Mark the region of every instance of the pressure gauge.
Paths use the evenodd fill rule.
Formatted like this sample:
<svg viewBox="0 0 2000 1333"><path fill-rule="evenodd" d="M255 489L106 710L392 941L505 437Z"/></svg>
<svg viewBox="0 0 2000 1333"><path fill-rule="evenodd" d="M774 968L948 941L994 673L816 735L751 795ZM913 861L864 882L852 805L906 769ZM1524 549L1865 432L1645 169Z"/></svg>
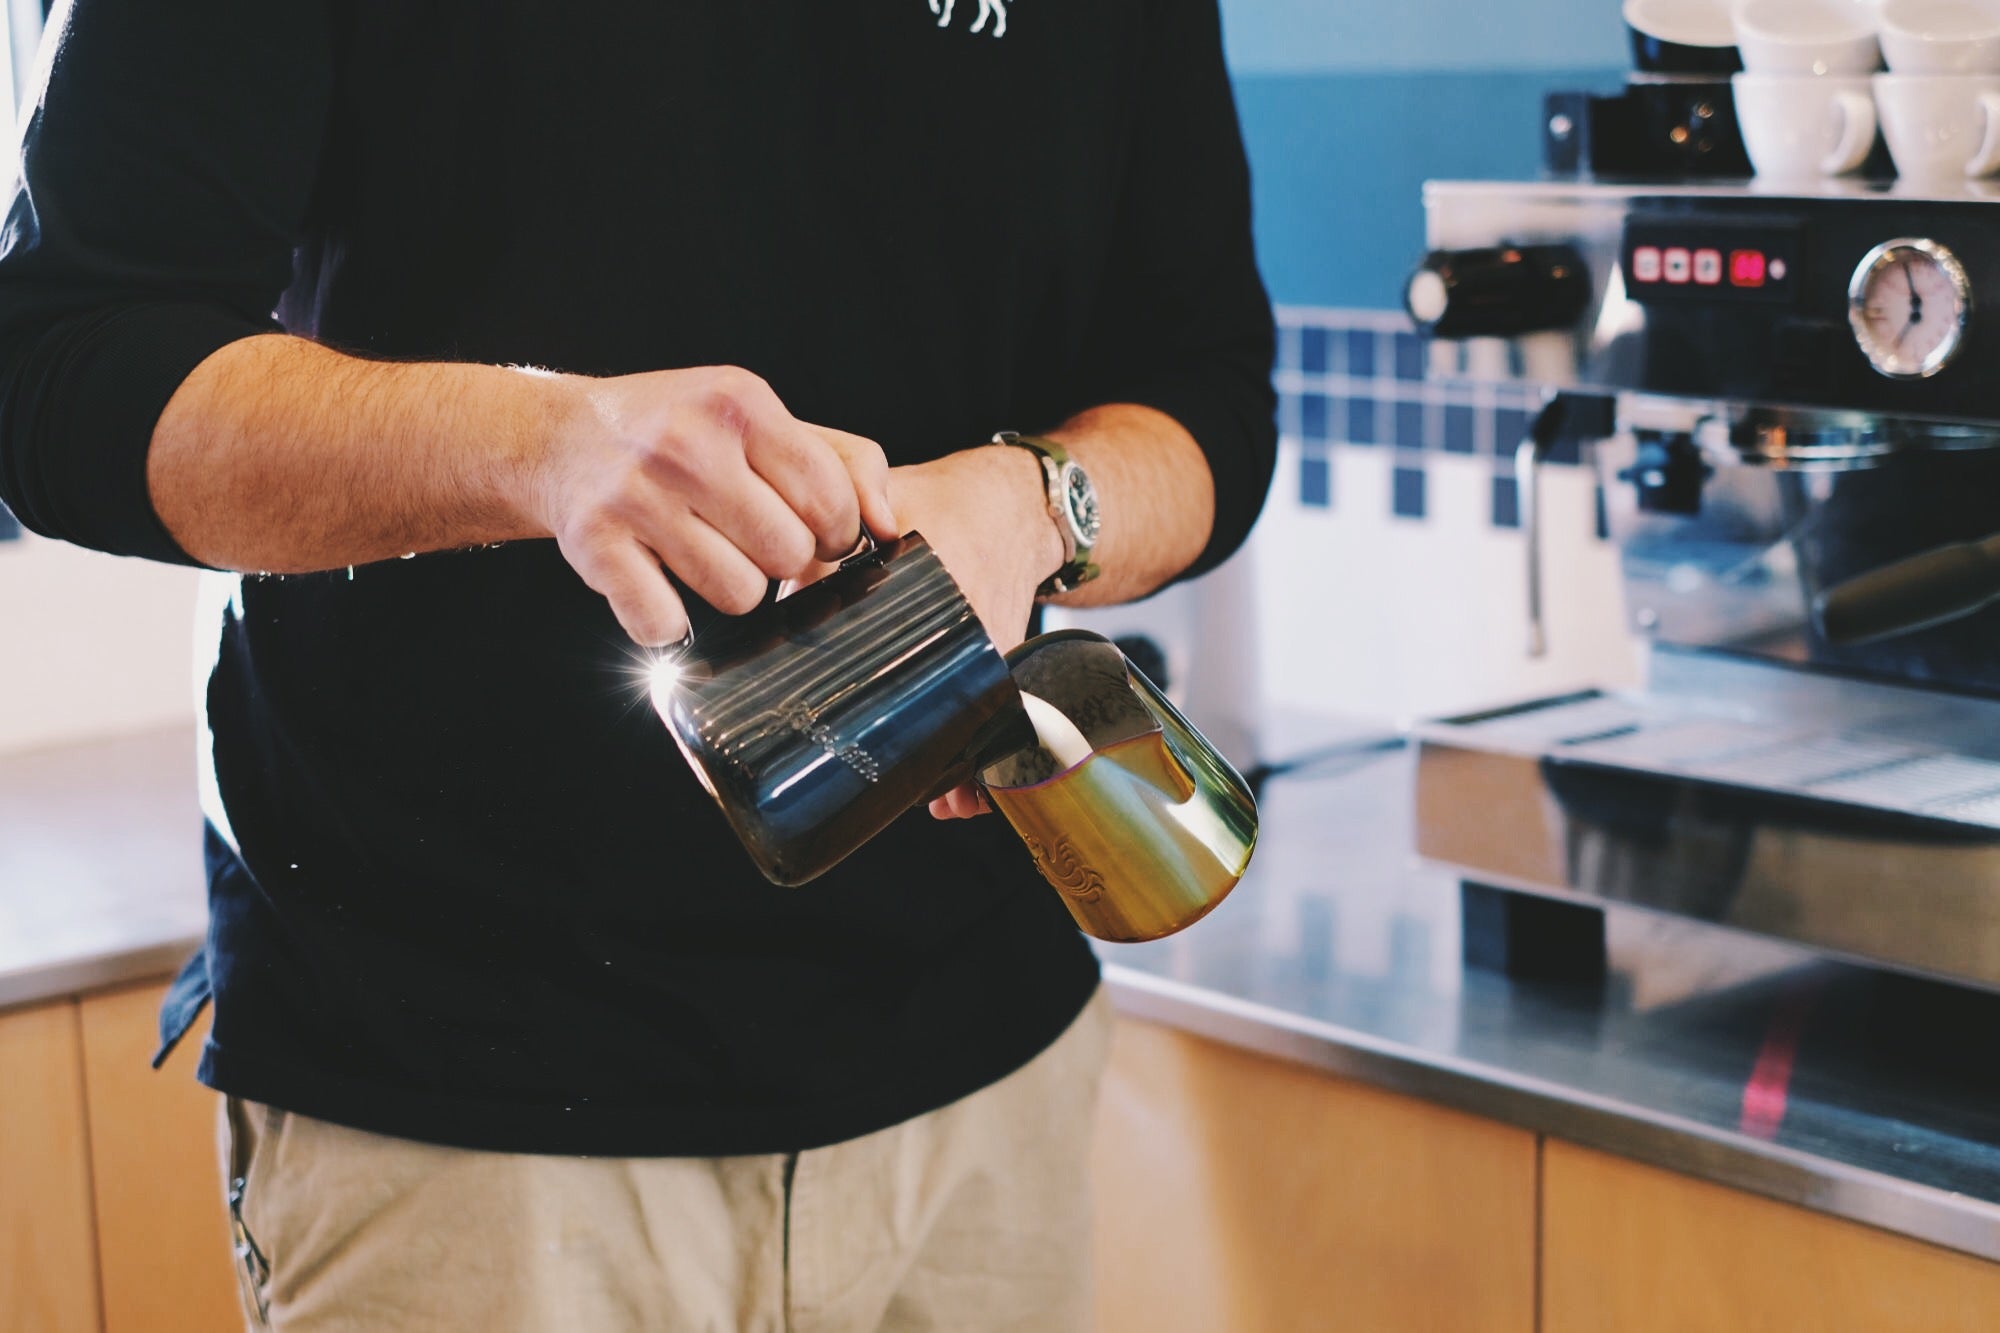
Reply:
<svg viewBox="0 0 2000 1333"><path fill-rule="evenodd" d="M1971 288L1961 263L1947 248L1929 239L1903 238L1885 242L1871 250L1856 269L1849 286L1849 318L1859 346L1877 372L1895 379L1921 379L1937 374L1954 358L1964 337L1971 310Z"/></svg>

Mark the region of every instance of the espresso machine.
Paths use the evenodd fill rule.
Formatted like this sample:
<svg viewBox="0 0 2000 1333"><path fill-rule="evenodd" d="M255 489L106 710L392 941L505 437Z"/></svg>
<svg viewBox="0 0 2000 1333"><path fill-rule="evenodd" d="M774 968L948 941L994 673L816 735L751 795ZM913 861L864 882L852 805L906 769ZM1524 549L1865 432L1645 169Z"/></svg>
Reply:
<svg viewBox="0 0 2000 1333"><path fill-rule="evenodd" d="M1432 378L1505 380L1546 389L1546 406L1515 454L1526 531L1529 651L1539 651L1541 567L1538 479L1544 458L1563 436L1582 439L1603 487L1608 531L1620 549L1629 625L1649 645L1643 686L1575 692L1425 724L1417 732L1418 850L1464 879L1469 960L1571 975L1601 966L1602 907L1616 903L1717 923L1878 967L2000 990L2000 538L2000 196L1977 184L1920 190L1864 179L1772 191L1751 180L1622 181L1582 175L1530 183L1432 182L1425 191L1429 253L1409 282L1408 308L1429 338Z"/></svg>

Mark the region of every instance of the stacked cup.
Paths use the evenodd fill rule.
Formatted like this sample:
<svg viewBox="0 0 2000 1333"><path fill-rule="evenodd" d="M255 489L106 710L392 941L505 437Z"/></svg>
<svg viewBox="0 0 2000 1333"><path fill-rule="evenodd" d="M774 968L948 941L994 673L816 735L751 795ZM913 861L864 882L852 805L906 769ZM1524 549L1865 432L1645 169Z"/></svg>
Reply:
<svg viewBox="0 0 2000 1333"><path fill-rule="evenodd" d="M1891 72L1875 76L1874 90L1883 132L1900 178L1921 187L2000 173L2000 0L1884 0L1880 12L1880 42Z"/></svg>
<svg viewBox="0 0 2000 1333"><path fill-rule="evenodd" d="M1861 168L1874 147L1878 128L1869 76L1881 66L1875 7L1866 0L1741 0L1734 12L1735 31L1745 71L1732 79L1737 117L1751 163L1760 177L1792 182L1845 175Z"/></svg>

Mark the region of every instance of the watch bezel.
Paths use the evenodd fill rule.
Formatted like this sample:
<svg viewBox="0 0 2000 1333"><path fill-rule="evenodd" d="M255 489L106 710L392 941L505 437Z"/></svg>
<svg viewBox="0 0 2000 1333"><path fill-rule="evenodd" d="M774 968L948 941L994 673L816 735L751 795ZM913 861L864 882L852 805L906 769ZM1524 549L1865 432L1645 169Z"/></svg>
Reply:
<svg viewBox="0 0 2000 1333"><path fill-rule="evenodd" d="M1096 501L1094 484L1087 473L1073 461L1068 461L1060 468L1058 479L1059 500L1068 525L1075 535L1078 549L1088 550L1093 547L1101 531L1101 516ZM1073 481L1080 477L1089 493L1088 498L1089 511L1087 519L1080 509L1082 503L1073 487Z"/></svg>

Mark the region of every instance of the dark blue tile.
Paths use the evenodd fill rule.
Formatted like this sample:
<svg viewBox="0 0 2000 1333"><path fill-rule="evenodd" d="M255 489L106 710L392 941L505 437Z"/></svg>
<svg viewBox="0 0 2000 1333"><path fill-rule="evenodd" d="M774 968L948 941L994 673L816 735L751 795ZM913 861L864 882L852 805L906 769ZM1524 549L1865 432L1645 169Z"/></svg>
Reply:
<svg viewBox="0 0 2000 1333"><path fill-rule="evenodd" d="M1400 447L1419 449L1424 446L1424 405L1420 402L1399 401L1395 404L1393 428L1393 442Z"/></svg>
<svg viewBox="0 0 2000 1333"><path fill-rule="evenodd" d="M1426 516L1426 472L1419 466L1399 466L1393 468L1392 510L1397 517L1420 520Z"/></svg>
<svg viewBox="0 0 2000 1333"><path fill-rule="evenodd" d="M1350 398L1347 403L1345 440L1350 443L1361 444L1371 444L1379 442L1376 426L1376 403L1373 398Z"/></svg>
<svg viewBox="0 0 2000 1333"><path fill-rule="evenodd" d="M1307 373L1326 373L1330 368L1330 332L1324 326L1305 326L1299 332L1300 363L1298 368Z"/></svg>
<svg viewBox="0 0 2000 1333"><path fill-rule="evenodd" d="M1394 374L1397 379L1414 381L1423 380L1425 368L1424 345L1422 339L1414 334L1398 333L1393 336Z"/></svg>
<svg viewBox="0 0 2000 1333"><path fill-rule="evenodd" d="M1302 505L1314 507L1331 507L1331 484L1329 460L1322 454L1306 454L1301 461L1299 486L1300 501Z"/></svg>
<svg viewBox="0 0 2000 1333"><path fill-rule="evenodd" d="M1475 452L1474 419L1473 409L1469 405L1447 404L1444 409L1443 424L1443 448L1449 452L1467 454Z"/></svg>
<svg viewBox="0 0 2000 1333"><path fill-rule="evenodd" d="M1324 441L1329 438L1330 416L1328 396L1320 394L1305 394L1300 397L1300 436L1307 441Z"/></svg>
<svg viewBox="0 0 2000 1333"><path fill-rule="evenodd" d="M1518 528L1520 524L1519 497L1515 478L1509 475L1499 474L1494 476L1492 488L1492 525L1501 528Z"/></svg>
<svg viewBox="0 0 2000 1333"><path fill-rule="evenodd" d="M1582 461L1582 441L1575 436L1565 434L1554 441L1547 456L1547 461L1560 465L1579 465Z"/></svg>
<svg viewBox="0 0 2000 1333"><path fill-rule="evenodd" d="M0 541L12 540L20 535L20 528L17 521L4 505L0 503Z"/></svg>
<svg viewBox="0 0 2000 1333"><path fill-rule="evenodd" d="M1360 378L1373 377L1376 373L1376 345L1378 336L1373 330L1349 330L1346 336L1346 373L1350 376Z"/></svg>
<svg viewBox="0 0 2000 1333"><path fill-rule="evenodd" d="M1494 451L1502 457L1511 457L1528 430L1529 415L1521 409L1510 407L1501 407L1494 413Z"/></svg>

